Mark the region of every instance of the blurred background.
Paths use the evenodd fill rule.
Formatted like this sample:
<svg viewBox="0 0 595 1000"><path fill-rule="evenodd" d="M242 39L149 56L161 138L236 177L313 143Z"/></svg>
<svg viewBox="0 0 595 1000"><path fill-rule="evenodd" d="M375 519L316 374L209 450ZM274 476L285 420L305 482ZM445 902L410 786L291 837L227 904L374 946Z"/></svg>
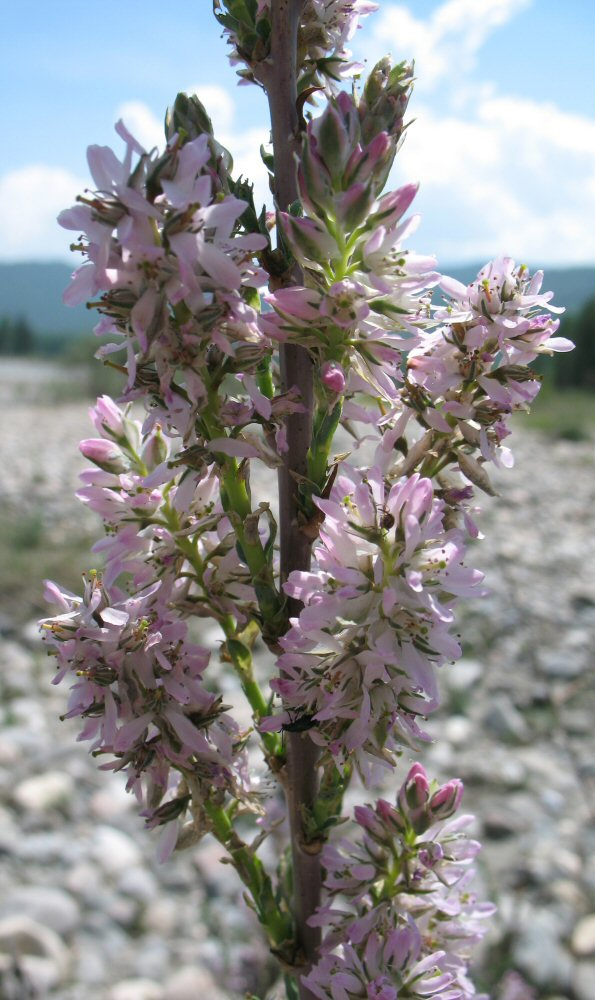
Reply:
<svg viewBox="0 0 595 1000"><path fill-rule="evenodd" d="M435 738L424 759L438 777L461 776L484 842L480 892L498 902L499 915L478 960L477 981L498 1000L592 1000L595 995L595 765L593 648L595 637L595 74L595 9L581 0L445 0L382 5L353 39L354 54L368 68L389 50L395 61L415 59L417 81L409 110L411 123L391 180L393 186L418 180L421 222L411 248L438 256L440 271L468 282L487 260L501 253L546 272L544 285L566 309L561 333L575 341L577 350L541 367L545 384L531 415L517 418L514 469L498 475L499 497L486 503L482 524L486 537L470 554L487 575L489 599L462 610L463 660L444 675L445 711L432 725ZM25 0L3 11L0 64L3 129L0 165L0 998L51 997L64 1000L182 1000L199 995L239 997L249 988L264 998L270 969L257 933L237 903L238 892L232 869L215 864L220 849L209 841L160 868L152 860L153 844L113 775L98 772L69 724L58 722L67 694L50 687L51 671L39 646L35 620L45 613L41 580L48 576L77 591L81 572L98 562L90 552L99 527L73 497L82 463L76 442L90 433L86 411L98 393L120 391L120 378L94 360L93 316L84 307L65 309L60 299L76 261L54 217L90 184L84 151L91 142L122 148L112 124L120 117L147 148L161 144L164 111L179 89L197 93L211 113L217 136L233 153L237 170L254 180L257 201L269 198L257 148L269 138L265 100L256 88L238 86L209 2L75 3Z"/></svg>

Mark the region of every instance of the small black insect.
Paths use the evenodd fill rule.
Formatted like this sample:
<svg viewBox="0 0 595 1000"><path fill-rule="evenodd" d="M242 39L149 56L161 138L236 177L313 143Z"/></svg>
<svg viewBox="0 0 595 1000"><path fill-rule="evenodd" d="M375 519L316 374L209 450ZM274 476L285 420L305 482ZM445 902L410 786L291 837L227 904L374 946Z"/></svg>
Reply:
<svg viewBox="0 0 595 1000"><path fill-rule="evenodd" d="M316 727L319 724L314 715L308 713L291 718L289 722L282 725L280 730L283 732L300 733Z"/></svg>
<svg viewBox="0 0 595 1000"><path fill-rule="evenodd" d="M393 527L395 523L395 519L392 513L391 513L385 509L382 511L382 515L380 519L380 527L385 530L389 530Z"/></svg>

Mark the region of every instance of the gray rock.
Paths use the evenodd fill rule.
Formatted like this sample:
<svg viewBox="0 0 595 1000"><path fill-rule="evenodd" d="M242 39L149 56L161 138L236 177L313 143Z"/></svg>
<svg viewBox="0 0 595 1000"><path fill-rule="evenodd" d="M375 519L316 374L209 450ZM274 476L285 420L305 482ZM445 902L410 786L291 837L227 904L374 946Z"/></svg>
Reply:
<svg viewBox="0 0 595 1000"><path fill-rule="evenodd" d="M464 716L456 714L451 716L444 721L444 737L449 743L456 747L463 746L467 744L473 733L474 727L472 721Z"/></svg>
<svg viewBox="0 0 595 1000"><path fill-rule="evenodd" d="M464 657L455 663L444 668L443 676L447 687L451 692L458 692L467 691L475 685L485 673L485 666L479 661Z"/></svg>
<svg viewBox="0 0 595 1000"><path fill-rule="evenodd" d="M538 668L543 675L551 679L573 680L582 674L586 666L585 657L575 650L571 655L568 650L561 650L542 648L537 651L537 660Z"/></svg>
<svg viewBox="0 0 595 1000"><path fill-rule="evenodd" d="M124 782L118 779L120 775L110 780L110 776L106 775L106 781L98 791L93 794L89 804L90 812L102 822L108 823L134 811L135 798L126 792Z"/></svg>
<svg viewBox="0 0 595 1000"><path fill-rule="evenodd" d="M42 640L39 627L39 622L35 619L25 624L20 631L20 636L24 644L32 649L40 649L42 646Z"/></svg>
<svg viewBox="0 0 595 1000"><path fill-rule="evenodd" d="M14 847L14 852L20 861L40 865L47 865L59 863L72 863L71 853L72 849L70 843L66 840L62 831L49 831L45 832L21 835Z"/></svg>
<svg viewBox="0 0 595 1000"><path fill-rule="evenodd" d="M56 887L31 885L13 888L5 894L0 905L0 918L15 915L28 918L48 928L59 935L66 936L72 933L79 924L80 916L79 908L75 900L68 892Z"/></svg>
<svg viewBox="0 0 595 1000"><path fill-rule="evenodd" d="M0 640L0 672L1 684L5 697L24 696L31 692L32 685L32 677L34 669L34 662L30 653L24 649L22 645L10 640Z"/></svg>
<svg viewBox="0 0 595 1000"><path fill-rule="evenodd" d="M587 962L578 962L575 970L573 980L574 997L578 1000L592 1000L595 996L595 962L589 961Z"/></svg>
<svg viewBox="0 0 595 1000"><path fill-rule="evenodd" d="M137 902L146 903L155 899L159 891L158 883L152 873L146 869L141 867L133 867L124 871L118 881L117 888L118 892L130 897Z"/></svg>
<svg viewBox="0 0 595 1000"><path fill-rule="evenodd" d="M571 986L573 965L572 960L561 943L561 930L558 920L551 912L534 910L525 916L524 926L520 929L512 948L513 961L522 974L526 976L532 984L542 988L567 990Z"/></svg>
<svg viewBox="0 0 595 1000"><path fill-rule="evenodd" d="M144 926L147 930L156 932L160 936L171 936L179 923L180 907L177 901L162 894L160 897L151 902L147 908L143 917L143 922Z"/></svg>
<svg viewBox="0 0 595 1000"><path fill-rule="evenodd" d="M164 970L170 966L170 943L154 933L146 933L142 937L134 939L129 958L129 964L135 975L154 979L161 980L164 974Z"/></svg>
<svg viewBox="0 0 595 1000"><path fill-rule="evenodd" d="M524 743L530 741L530 729L522 715L506 695L498 695L492 699L483 717L484 726L498 738L510 743Z"/></svg>

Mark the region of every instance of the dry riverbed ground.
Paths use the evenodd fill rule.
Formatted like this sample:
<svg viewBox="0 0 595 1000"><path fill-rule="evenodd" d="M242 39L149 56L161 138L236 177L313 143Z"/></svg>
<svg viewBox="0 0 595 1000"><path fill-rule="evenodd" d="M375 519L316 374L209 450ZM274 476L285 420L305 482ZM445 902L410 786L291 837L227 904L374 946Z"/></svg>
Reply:
<svg viewBox="0 0 595 1000"><path fill-rule="evenodd" d="M84 746L75 742L76 726L58 721L67 693L50 685L51 668L39 646L32 620L44 611L38 579L47 574L76 589L79 571L93 562L86 549L96 523L72 497L82 464L75 443L90 432L85 403L76 398L76 374L6 364L0 379L0 555L0 997L21 1000L30 995L66 1000L182 1000L198 997L239 999L248 988L264 997L267 958L253 923L244 911L233 870L218 863L220 848L209 839L161 867L153 861L153 844L116 776L100 772ZM443 671L444 710L430 723L434 742L425 750L424 763L438 777L460 776L466 784L466 808L477 815L477 834L484 844L479 875L481 893L498 904L498 916L478 958L477 979L496 1000L593 1000L595 993L595 444L592 439L570 442L520 430L513 445L517 466L496 478L501 497L487 502L481 524L487 538L473 547L470 559L486 572L490 596L462 610L464 659ZM37 992L19 982L20 969Z"/></svg>

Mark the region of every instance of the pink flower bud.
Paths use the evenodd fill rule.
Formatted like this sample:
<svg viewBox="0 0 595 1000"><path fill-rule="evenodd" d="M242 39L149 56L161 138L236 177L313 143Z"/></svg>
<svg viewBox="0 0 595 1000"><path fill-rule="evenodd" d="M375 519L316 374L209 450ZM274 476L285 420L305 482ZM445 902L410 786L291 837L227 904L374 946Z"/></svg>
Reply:
<svg viewBox="0 0 595 1000"><path fill-rule="evenodd" d="M141 454L142 460L150 472L166 460L168 452L167 444L164 438L159 425L157 424L152 432L145 442Z"/></svg>
<svg viewBox="0 0 595 1000"><path fill-rule="evenodd" d="M128 469L121 450L114 442L102 439L85 439L80 442L79 448L84 457L91 461L102 470L110 473L117 474L123 473Z"/></svg>
<svg viewBox="0 0 595 1000"><path fill-rule="evenodd" d="M341 366L335 362L332 361L324 363L321 369L321 380L325 387L330 391L339 394L344 392L346 384L346 380L344 372Z"/></svg>
<svg viewBox="0 0 595 1000"><path fill-rule="evenodd" d="M427 814L430 786L425 770L421 764L415 763L411 768L398 794L398 806L403 816L411 825L416 832L420 833L427 829L430 824Z"/></svg>
<svg viewBox="0 0 595 1000"><path fill-rule="evenodd" d="M335 257L337 253L337 246L336 242L323 226L311 219L305 218L295 218L285 213L279 214L285 235L295 256L300 263L314 261L327 262Z"/></svg>
<svg viewBox="0 0 595 1000"><path fill-rule="evenodd" d="M90 415L93 423L97 431L102 435L106 434L115 439L120 439L126 436L124 424L124 416L122 412L115 402L108 395L103 395L97 399L96 405L90 409Z"/></svg>
<svg viewBox="0 0 595 1000"><path fill-rule="evenodd" d="M432 796L429 803L429 811L432 822L434 822L446 819L456 812L460 804L463 794L464 789L463 784L459 779L452 779L439 788Z"/></svg>

